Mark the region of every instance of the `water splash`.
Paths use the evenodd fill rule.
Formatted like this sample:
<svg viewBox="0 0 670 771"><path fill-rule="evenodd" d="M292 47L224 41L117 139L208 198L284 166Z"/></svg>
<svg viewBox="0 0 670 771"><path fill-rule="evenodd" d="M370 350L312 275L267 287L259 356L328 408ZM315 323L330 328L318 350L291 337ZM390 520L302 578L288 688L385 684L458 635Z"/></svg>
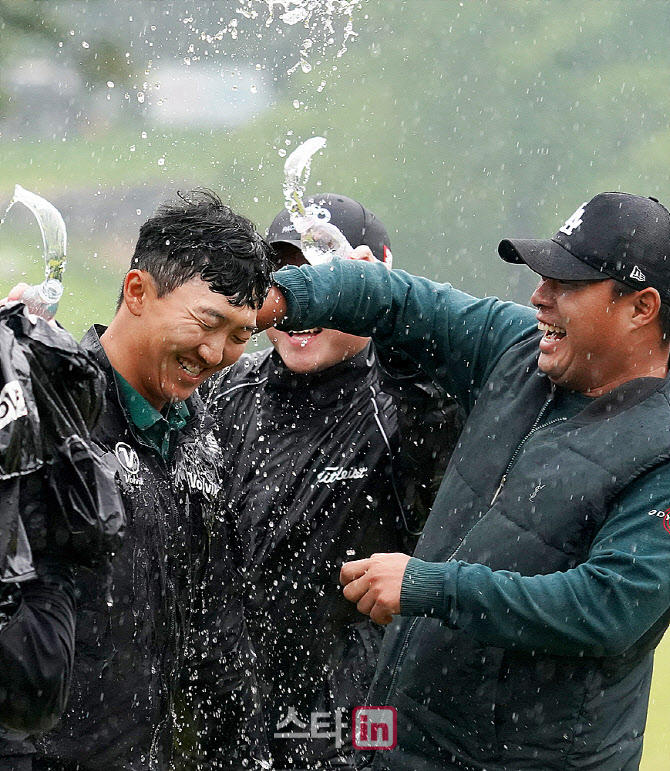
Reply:
<svg viewBox="0 0 670 771"><path fill-rule="evenodd" d="M1 227L10 209L17 203L22 203L33 213L39 225L43 241L45 266L45 278L43 282L32 286L26 290L21 298L31 312L48 320L54 317L63 292L62 278L66 267L66 249L67 241L65 224L59 211L47 200L23 188L16 184L14 195L7 208L4 216L0 221Z"/></svg>
<svg viewBox="0 0 670 771"><path fill-rule="evenodd" d="M305 208L302 202L311 168L311 161L314 154L326 146L326 139L318 136L307 140L292 152L287 159L284 166L284 178L283 189L286 207L290 214L305 215Z"/></svg>
<svg viewBox="0 0 670 771"><path fill-rule="evenodd" d="M211 45L228 37L236 40L241 30L241 20L246 20L263 23L266 28L280 23L292 27L300 25L307 31L301 44L294 64L287 69L287 74L291 75L298 70L307 73L312 70L311 56L325 56L327 51L335 45L339 46L336 52L337 57L342 57L347 50L349 41L357 36L353 21L354 11L361 8L362 0L238 0L235 11L236 16L226 22L221 18L217 32L203 32L196 27L198 23L192 15L182 20L202 41Z"/></svg>
<svg viewBox="0 0 670 771"><path fill-rule="evenodd" d="M335 258L346 258L353 250L343 233L334 225L330 223L330 211L315 204L305 207L302 199L304 195L314 154L326 146L326 140L322 137L312 137L293 151L287 159L284 166L284 181L283 188L285 203L294 227L301 237L301 250L305 258L313 265L327 262Z"/></svg>

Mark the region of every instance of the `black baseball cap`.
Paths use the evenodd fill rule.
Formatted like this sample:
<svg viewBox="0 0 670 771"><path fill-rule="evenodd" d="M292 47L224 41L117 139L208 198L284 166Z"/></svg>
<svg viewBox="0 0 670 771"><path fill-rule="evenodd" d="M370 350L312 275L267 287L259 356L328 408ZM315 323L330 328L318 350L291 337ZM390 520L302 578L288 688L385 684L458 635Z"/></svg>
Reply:
<svg viewBox="0 0 670 771"><path fill-rule="evenodd" d="M655 287L664 302L670 303L670 213L657 199L616 192L604 192L582 204L550 240L506 239L500 242L498 251L503 260L512 263L524 263L541 276L561 280L593 280L613 278L637 290L647 287Z"/></svg>
<svg viewBox="0 0 670 771"><path fill-rule="evenodd" d="M362 245L368 246L377 259L387 262L390 254L390 240L385 226L374 214L357 201L342 195L330 193L306 197L303 202L306 208L311 205L327 210L331 216L329 222L340 230L351 246L355 248ZM275 217L268 230L266 239L270 244L287 243L301 248L300 235L292 224L288 210L284 209Z"/></svg>

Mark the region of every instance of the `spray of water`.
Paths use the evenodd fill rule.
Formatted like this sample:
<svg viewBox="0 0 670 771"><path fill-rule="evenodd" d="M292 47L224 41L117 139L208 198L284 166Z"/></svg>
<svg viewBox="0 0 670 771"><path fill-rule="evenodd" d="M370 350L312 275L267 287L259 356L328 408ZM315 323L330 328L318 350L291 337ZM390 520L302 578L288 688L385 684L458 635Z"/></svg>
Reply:
<svg viewBox="0 0 670 771"><path fill-rule="evenodd" d="M326 140L322 137L312 137L293 151L287 159L284 166L284 180L283 189L286 207L292 217L296 214L304 216L305 208L302 201L311 169L311 161L314 154L326 146Z"/></svg>
<svg viewBox="0 0 670 771"><path fill-rule="evenodd" d="M299 69L306 73L312 70L310 59L314 56L323 55L335 45L339 46L335 56L340 57L346 53L349 41L356 37L353 20L354 10L360 9L362 0L239 0L236 4L236 16L225 22L221 19L219 29L215 32L203 32L197 29L197 21L192 15L183 20L202 41L212 44L226 38L237 39L240 33L240 22L246 19L263 23L266 28L279 23L289 26L300 25L307 31L300 47L298 59L288 70L289 76Z"/></svg>
<svg viewBox="0 0 670 771"><path fill-rule="evenodd" d="M17 203L22 203L33 213L39 225L43 241L45 266L45 280L28 288L21 298L31 312L48 320L54 317L63 292L62 278L66 267L66 249L67 241L65 224L59 211L47 200L23 188L17 183L13 197L8 206L4 216L0 222L0 227L4 222L8 212Z"/></svg>
<svg viewBox="0 0 670 771"><path fill-rule="evenodd" d="M283 189L286 207L296 230L301 236L301 250L308 261L312 264L327 262L333 259L348 257L353 250L343 233L334 225L330 223L330 211L315 204L305 207L302 199L305 192L313 155L327 145L324 137L311 137L294 150L285 162Z"/></svg>

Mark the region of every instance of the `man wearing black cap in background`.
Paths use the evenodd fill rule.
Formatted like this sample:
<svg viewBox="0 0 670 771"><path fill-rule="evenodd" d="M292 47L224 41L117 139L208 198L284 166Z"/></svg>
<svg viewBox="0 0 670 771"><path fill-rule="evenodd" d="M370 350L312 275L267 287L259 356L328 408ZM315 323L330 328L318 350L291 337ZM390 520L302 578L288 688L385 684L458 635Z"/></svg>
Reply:
<svg viewBox="0 0 670 771"><path fill-rule="evenodd" d="M441 769L523 771L578 769L633 771L640 763L654 651L670 619L670 384L668 380L670 280L670 213L654 199L606 192L579 207L550 241L503 241L498 250L505 261L525 263L542 277L531 299L536 311L492 298L478 300L450 287L374 265L341 261L329 267L289 268L274 275L278 285L259 315L261 325L280 318L287 329L329 324L352 334L371 333L376 345L397 348L436 376L467 410L468 418L413 557L388 553L348 563L342 569L345 596L379 623L389 623L369 704L393 706L397 711L397 746L370 759L372 768L411 771ZM374 735L360 726L359 744L378 747L394 726L377 714Z"/></svg>
<svg viewBox="0 0 670 771"><path fill-rule="evenodd" d="M388 362L380 363L369 338L318 327L291 333L269 330L273 348L247 355L208 386L208 405L218 424L217 437L225 451L224 498L242 531L248 585L246 614L252 639L257 650L275 769L352 768L352 746L346 734L352 708L364 704L374 671L383 628L361 616L342 596L337 579L343 561L379 550L411 552L456 439L459 422L455 403L414 368L390 375ZM337 226L352 246L367 245L377 259L390 267L389 237L382 222L358 202L340 195L326 194L307 199L322 221ZM305 249L285 210L274 219L267 235L280 265L302 265L324 257Z"/></svg>

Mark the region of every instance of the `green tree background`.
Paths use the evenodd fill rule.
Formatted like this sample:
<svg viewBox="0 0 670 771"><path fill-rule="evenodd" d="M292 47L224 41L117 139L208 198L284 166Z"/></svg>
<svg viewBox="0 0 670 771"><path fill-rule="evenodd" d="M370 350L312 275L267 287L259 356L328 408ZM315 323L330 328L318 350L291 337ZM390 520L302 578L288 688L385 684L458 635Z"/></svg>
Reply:
<svg viewBox="0 0 670 771"><path fill-rule="evenodd" d="M265 1L244 3L261 14L254 20L235 13L242 1L182 4L145 2L40 3L13 0L0 2L0 209L16 182L49 198L62 210L69 228L70 259L60 320L78 335L92 322L109 320L138 227L162 199L196 186L212 187L264 229L282 205L281 186L284 156L310 135L325 135L329 146L314 159L308 192L335 190L363 201L385 221L391 233L396 266L462 287L476 294L492 294L526 303L533 285L532 273L503 264L496 256L497 241L506 236L550 237L577 206L602 190L622 190L670 201L670 79L670 16L666 3L650 0L577 3L572 0L363 0L353 10L354 37L340 57L343 19L338 19L334 43L308 53L309 66L289 74L310 31L303 25L265 24ZM160 99L152 68L166 59L186 67L223 62L246 63L261 70L275 89L271 103L244 125L233 128L198 126L174 129L155 123L137 102L137 93ZM23 95L11 87L11 70L27 55L75 68L83 80L83 98L109 101L109 110L82 121L76 99L69 119L38 135L11 125ZM7 288L18 278L40 279L40 247L34 225L14 209L0 232L0 277ZM664 717L670 705L670 645L658 657L643 769L670 769L670 735ZM239 22L212 44L210 39L234 17ZM41 118L39 104L29 114Z"/></svg>

